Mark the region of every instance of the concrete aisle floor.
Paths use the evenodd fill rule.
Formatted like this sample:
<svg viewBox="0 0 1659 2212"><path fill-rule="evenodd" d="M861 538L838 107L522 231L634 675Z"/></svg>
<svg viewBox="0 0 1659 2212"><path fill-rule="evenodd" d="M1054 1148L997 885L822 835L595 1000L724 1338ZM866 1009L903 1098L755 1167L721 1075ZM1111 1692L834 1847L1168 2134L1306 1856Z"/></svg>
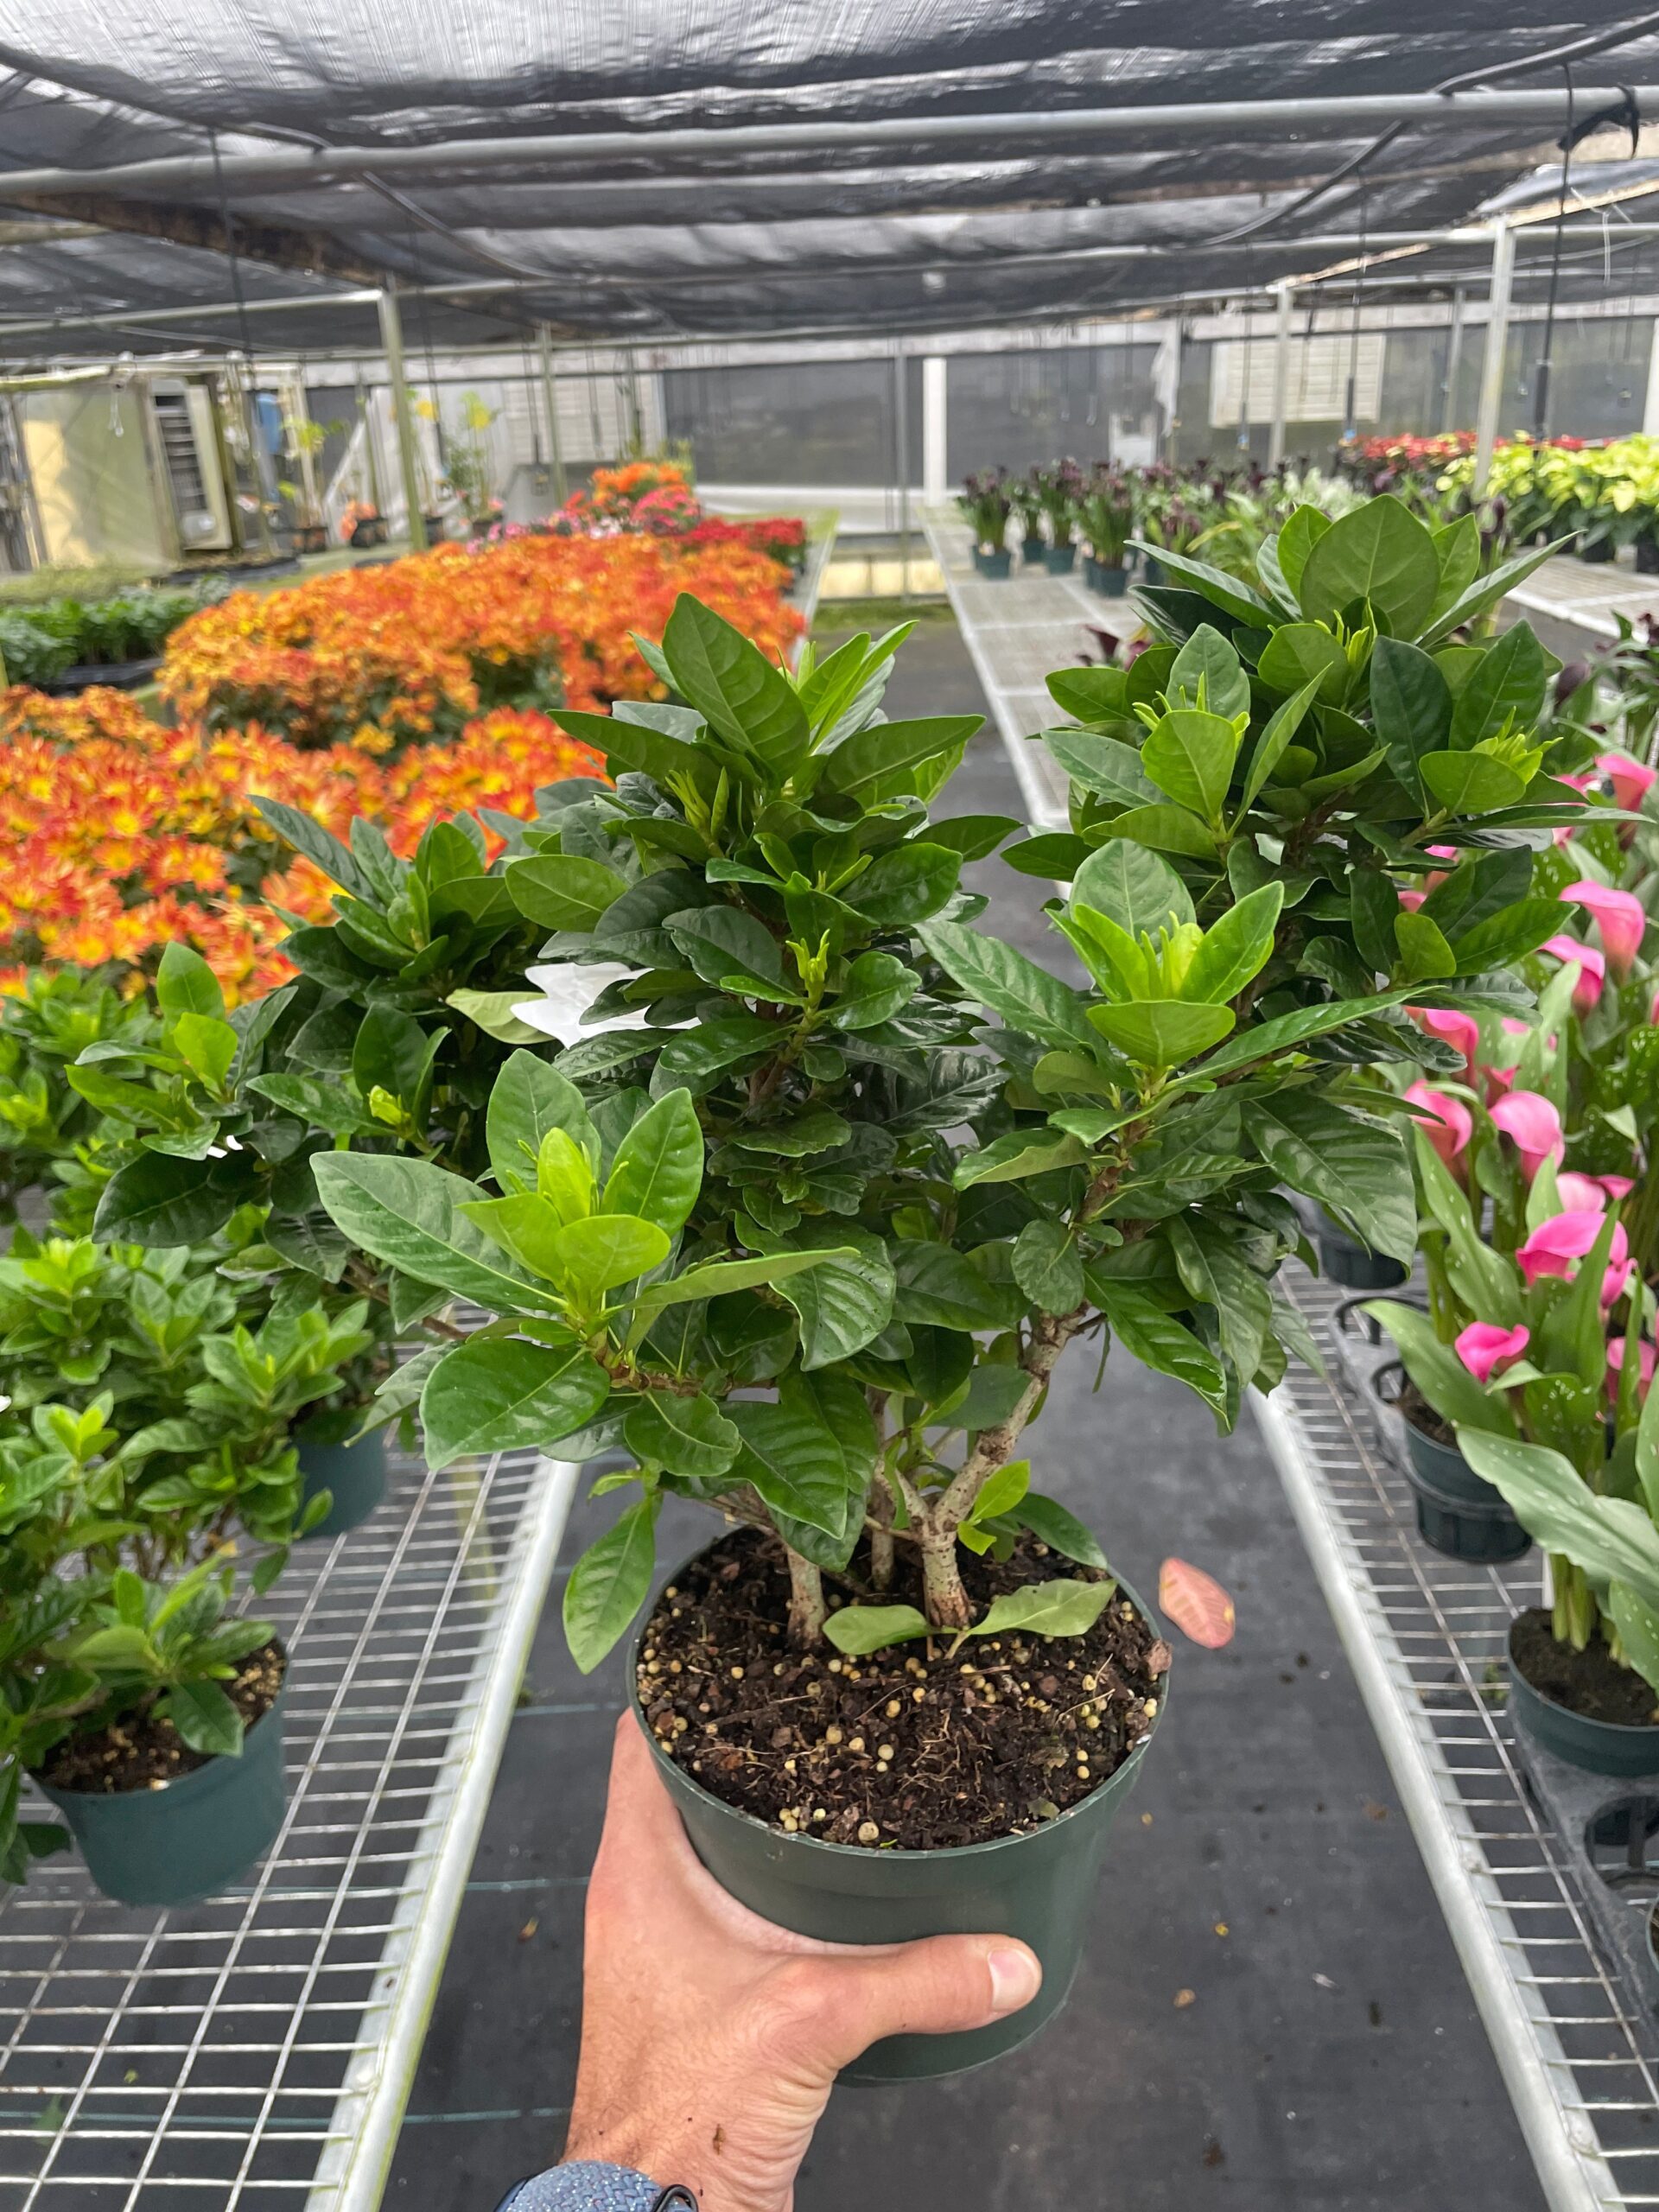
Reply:
<svg viewBox="0 0 1659 2212"><path fill-rule="evenodd" d="M1223 1441L1197 1398L1116 1354L1098 1398L1087 1358L1063 1370L1035 1440L1042 1483L1091 1520L1128 1580L1151 1592L1162 1556L1175 1551L1220 1575L1236 1596L1240 1630L1225 1653L1179 1649L1171 1709L1143 1780L1115 1831L1084 1967L1067 2012L1027 2053L953 2084L838 2093L803 2173L798 2212L860 2203L876 2212L1025 2212L1062 2204L1128 2212L1541 2212L1543 2201L1472 2002L1265 1450L1250 1426ZM557 2158L576 2056L583 1875L597 1834L620 1667L582 1679L563 1652L556 1600L544 1618L429 2035L387 2200L405 2212L488 2212L510 2182ZM888 701L894 715L976 710L982 702L955 629L925 627L906 650ZM1039 886L989 863L976 871L999 933L1033 952L1047 947ZM1012 772L994 738L975 744L951 795L961 810L1018 811ZM695 1548L708 1522L685 1507L664 1518L664 1560ZM575 1512L562 1564L605 1526L614 1508L604 1500Z"/></svg>

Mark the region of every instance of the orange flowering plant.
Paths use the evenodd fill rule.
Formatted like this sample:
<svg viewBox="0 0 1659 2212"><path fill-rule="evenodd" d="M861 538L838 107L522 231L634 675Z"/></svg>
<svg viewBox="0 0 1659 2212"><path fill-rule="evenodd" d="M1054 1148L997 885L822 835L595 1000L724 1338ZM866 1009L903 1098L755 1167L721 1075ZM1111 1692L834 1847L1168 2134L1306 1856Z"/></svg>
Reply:
<svg viewBox="0 0 1659 2212"><path fill-rule="evenodd" d="M214 730L257 723L304 747L350 744L373 753L459 733L480 713L502 706L598 708L619 698L660 696L660 687L633 647L631 632L659 638L677 594L690 590L753 634L775 657L800 633L802 619L780 599L790 578L785 566L744 544L688 545L675 539L632 533L607 537L524 535L480 546L448 545L383 566L341 571L264 596L238 592L182 626L172 638L159 683L177 712Z"/></svg>

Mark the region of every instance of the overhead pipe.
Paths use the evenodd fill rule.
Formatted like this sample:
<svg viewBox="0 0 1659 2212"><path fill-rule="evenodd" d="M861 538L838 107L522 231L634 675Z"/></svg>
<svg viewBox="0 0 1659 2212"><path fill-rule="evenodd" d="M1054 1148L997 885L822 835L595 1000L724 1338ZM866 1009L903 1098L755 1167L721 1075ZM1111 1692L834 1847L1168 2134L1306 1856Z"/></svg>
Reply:
<svg viewBox="0 0 1659 2212"><path fill-rule="evenodd" d="M520 292L556 290L564 297L583 286L649 289L652 285L691 283L705 289L723 281L738 283L820 279L832 273L860 277L914 275L936 268L965 275L1082 261L1120 262L1178 260L1221 250L1198 240L1138 243L984 255L972 258L842 264L834 270L810 264L662 272L655 276L551 270L543 276L489 277L400 286L400 297L456 303ZM382 294L377 287L245 300L240 308L230 300L147 309L128 308L79 315L0 320L0 339L75 330L190 322L221 315L258 315L333 308L377 306ZM1431 232L1325 233L1282 242L1285 253L1437 247L1490 242L1493 226L1489 223ZM1200 301L1271 291L1268 284L1243 288L1219 286L1171 297ZM1615 245L1659 238L1659 224L1630 224L1615 232ZM1343 271L1299 272L1286 281L1307 289ZM684 335L652 334L605 341L643 345L683 342ZM1466 282L1466 272L1446 271L1408 280L1416 284ZM1535 229L1548 243L1542 223L1506 226L1517 243ZM1580 236L1599 243L1602 229L1586 225L1566 232L1569 242ZM1030 321L1033 312L1024 308L1011 319ZM949 327L972 327L958 315ZM1261 256L1261 247L1237 248ZM726 332L703 334L721 340Z"/></svg>
<svg viewBox="0 0 1659 2212"><path fill-rule="evenodd" d="M1634 100L1638 112L1659 112L1659 86L1580 86L1558 88L1312 97L1275 100L1195 102L1071 110L888 117L634 131L565 132L428 143L316 148L289 145L236 154L168 156L98 168L47 167L10 171L0 184L3 195L217 191L219 184L254 191L359 175L426 177L447 170L528 170L636 161L703 165L741 156L896 149L912 158L919 148L1010 142L1148 140L1154 146L1200 136L1288 137L1328 129L1356 135L1391 126L1435 128L1517 126L1549 133L1570 118Z"/></svg>

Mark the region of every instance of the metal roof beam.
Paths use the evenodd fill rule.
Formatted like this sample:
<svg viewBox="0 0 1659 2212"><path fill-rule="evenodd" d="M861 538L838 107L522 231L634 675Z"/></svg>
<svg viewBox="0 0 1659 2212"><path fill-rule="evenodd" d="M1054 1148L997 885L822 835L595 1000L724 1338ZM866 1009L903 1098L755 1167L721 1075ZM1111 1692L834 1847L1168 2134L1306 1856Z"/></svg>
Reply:
<svg viewBox="0 0 1659 2212"><path fill-rule="evenodd" d="M1626 87L1586 85L1555 88L1317 97L1263 101L1212 101L1023 112L941 114L637 131L570 132L446 142L334 148L281 147L221 155L217 169L211 155L165 156L93 170L46 167L14 172L0 180L0 196L217 190L218 183L248 193L346 176L427 177L449 171L525 171L637 161L697 168L753 154L856 151L897 146L912 160L925 149L1014 143L1145 142L1154 148L1212 135L1295 137L1314 132L1361 136L1388 128L1524 128L1545 134L1599 107L1624 104ZM1639 111L1659 114L1659 86L1633 88Z"/></svg>

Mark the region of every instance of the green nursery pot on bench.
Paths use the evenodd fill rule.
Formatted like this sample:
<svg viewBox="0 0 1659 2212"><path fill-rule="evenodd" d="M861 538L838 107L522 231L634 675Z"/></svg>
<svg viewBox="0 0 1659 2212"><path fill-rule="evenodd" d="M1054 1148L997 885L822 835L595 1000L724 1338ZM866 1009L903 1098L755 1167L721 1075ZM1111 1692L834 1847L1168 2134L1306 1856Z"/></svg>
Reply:
<svg viewBox="0 0 1659 2212"><path fill-rule="evenodd" d="M1043 1965L1043 1986L1032 2005L985 2028L956 2034L899 2036L875 2044L840 2076L847 2083L879 2084L933 2079L969 2071L1016 2050L1036 2036L1064 2005L1080 1963L1097 1878L1111 1824L1135 1784L1151 1737L1144 1738L1112 1776L1073 1807L1030 1833L945 1850L872 1850L785 1833L715 1797L662 1751L633 1693L634 1709L697 1857L729 1894L763 1918L802 1935L838 1943L890 1943L944 1934L1006 1934L1028 1943ZM630 1649L630 1685L636 1684L643 1624ZM1136 1592L1120 1581L1119 1591L1150 1619ZM1166 1675L1153 1733L1161 1723L1168 1693Z"/></svg>
<svg viewBox="0 0 1659 2212"><path fill-rule="evenodd" d="M332 1537L358 1526L368 1519L384 1498L387 1478L385 1431L377 1429L353 1443L321 1440L315 1430L324 1424L314 1422L297 1426L292 1432L302 1480L302 1499L307 1502L321 1491L328 1491L333 1503L324 1519L307 1533L308 1538Z"/></svg>
<svg viewBox="0 0 1659 2212"><path fill-rule="evenodd" d="M288 1685L288 1674L271 1707L245 1733L240 1755L214 1757L163 1787L111 1793L54 1789L35 1778L36 1785L65 1819L97 1886L108 1897L130 1905L173 1906L197 1901L228 1885L251 1868L280 1832L286 1804L282 1724Z"/></svg>

